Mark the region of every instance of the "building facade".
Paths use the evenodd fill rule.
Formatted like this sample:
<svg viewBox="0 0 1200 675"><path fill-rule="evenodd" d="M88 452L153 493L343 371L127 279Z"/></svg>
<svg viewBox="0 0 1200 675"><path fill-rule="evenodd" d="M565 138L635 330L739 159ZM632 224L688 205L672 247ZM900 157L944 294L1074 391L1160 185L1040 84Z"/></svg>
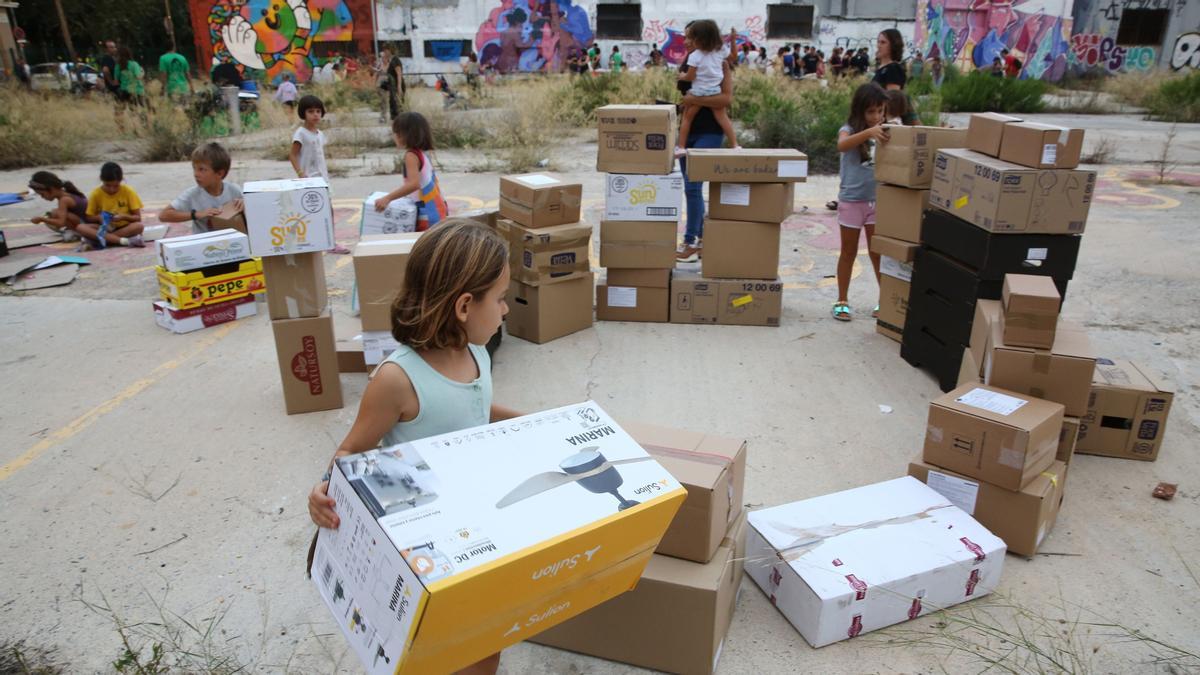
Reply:
<svg viewBox="0 0 1200 675"><path fill-rule="evenodd" d="M1190 71L1200 68L1200 2L1193 0L1075 0L1071 56L1072 67L1075 71L1098 70L1112 74L1128 72L1138 73L1158 69L1174 71Z"/></svg>

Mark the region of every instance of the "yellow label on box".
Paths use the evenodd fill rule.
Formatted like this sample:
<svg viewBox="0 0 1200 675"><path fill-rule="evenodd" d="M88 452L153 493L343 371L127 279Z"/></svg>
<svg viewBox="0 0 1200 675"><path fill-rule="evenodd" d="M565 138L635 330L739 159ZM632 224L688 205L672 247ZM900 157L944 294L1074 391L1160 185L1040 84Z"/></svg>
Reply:
<svg viewBox="0 0 1200 675"><path fill-rule="evenodd" d="M731 300L731 305L734 307L740 307L753 302L753 296L748 294Z"/></svg>
<svg viewBox="0 0 1200 675"><path fill-rule="evenodd" d="M954 201L952 206L956 209L960 209L966 206L968 202L968 195L964 195Z"/></svg>
<svg viewBox="0 0 1200 675"><path fill-rule="evenodd" d="M236 270L223 274L211 274L212 268L183 272L171 272L160 266L156 266L157 276L161 297L169 301L176 307L182 309L192 308L224 301L232 298L265 291L265 279L262 271L261 258L252 258L242 262Z"/></svg>

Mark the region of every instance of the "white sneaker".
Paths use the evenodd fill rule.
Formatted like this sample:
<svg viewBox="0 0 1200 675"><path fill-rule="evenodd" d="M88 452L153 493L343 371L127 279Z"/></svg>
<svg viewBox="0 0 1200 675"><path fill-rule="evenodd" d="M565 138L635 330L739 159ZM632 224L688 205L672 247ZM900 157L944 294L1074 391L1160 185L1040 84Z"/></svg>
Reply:
<svg viewBox="0 0 1200 675"><path fill-rule="evenodd" d="M68 229L63 229L61 233L62 241L67 242L71 242L80 240L80 235L76 232L72 230Z"/></svg>

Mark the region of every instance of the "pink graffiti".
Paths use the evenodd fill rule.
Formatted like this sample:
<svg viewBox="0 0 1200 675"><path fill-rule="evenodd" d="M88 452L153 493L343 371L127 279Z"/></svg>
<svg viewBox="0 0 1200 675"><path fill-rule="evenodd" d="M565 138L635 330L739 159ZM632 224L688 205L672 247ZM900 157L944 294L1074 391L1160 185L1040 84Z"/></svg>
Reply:
<svg viewBox="0 0 1200 675"><path fill-rule="evenodd" d="M1118 72L1122 70L1137 71L1149 70L1154 66L1156 54L1154 48L1146 46L1128 47L1117 45L1113 37L1093 33L1077 34L1071 37L1072 44L1071 53L1075 63L1089 67L1102 67L1111 72Z"/></svg>
<svg viewBox="0 0 1200 675"><path fill-rule="evenodd" d="M750 16L745 19L745 25L746 31L749 35L752 41L756 43L764 42L766 37L764 21L762 16Z"/></svg>
<svg viewBox="0 0 1200 675"><path fill-rule="evenodd" d="M663 43L667 41L668 37L668 28L674 27L674 19L661 20L659 19L651 19L644 27L642 36L642 40L657 43Z"/></svg>

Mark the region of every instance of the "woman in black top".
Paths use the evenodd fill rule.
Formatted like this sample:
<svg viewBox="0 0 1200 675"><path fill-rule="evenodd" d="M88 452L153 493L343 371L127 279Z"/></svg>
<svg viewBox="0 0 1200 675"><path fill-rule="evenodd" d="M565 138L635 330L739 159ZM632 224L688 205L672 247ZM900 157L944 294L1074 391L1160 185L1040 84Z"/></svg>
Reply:
<svg viewBox="0 0 1200 675"><path fill-rule="evenodd" d="M890 28L879 33L877 44L877 58L879 65L872 81L887 90L900 90L904 89L907 77L902 63L904 41L898 29Z"/></svg>

